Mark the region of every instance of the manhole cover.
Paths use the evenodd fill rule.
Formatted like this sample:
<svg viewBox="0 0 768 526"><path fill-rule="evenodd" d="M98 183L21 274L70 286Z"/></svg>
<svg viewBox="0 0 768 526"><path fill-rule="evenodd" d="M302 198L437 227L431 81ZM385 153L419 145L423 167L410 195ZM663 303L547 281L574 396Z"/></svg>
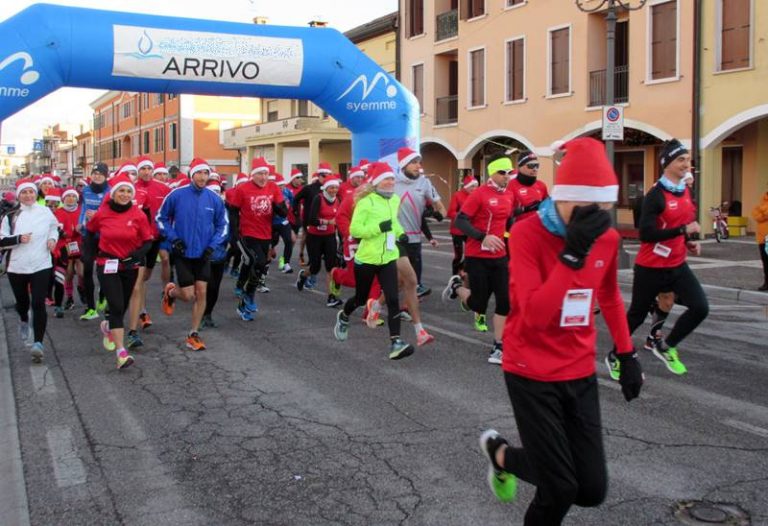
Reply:
<svg viewBox="0 0 768 526"><path fill-rule="evenodd" d="M749 515L737 505L728 503L719 503L699 501L681 501L675 507L674 516L683 524L694 526L703 526L717 524L733 526L749 526L750 522Z"/></svg>

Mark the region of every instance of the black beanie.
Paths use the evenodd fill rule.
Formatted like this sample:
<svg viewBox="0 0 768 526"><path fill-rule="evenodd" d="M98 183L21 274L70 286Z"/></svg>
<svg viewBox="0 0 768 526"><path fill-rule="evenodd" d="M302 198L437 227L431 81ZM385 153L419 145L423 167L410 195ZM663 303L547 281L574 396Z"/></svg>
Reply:
<svg viewBox="0 0 768 526"><path fill-rule="evenodd" d="M518 155L517 164L518 168L530 162L539 160L535 153L528 151L523 151Z"/></svg>
<svg viewBox="0 0 768 526"><path fill-rule="evenodd" d="M678 157L689 153L689 150L676 139L673 138L664 144L660 157L660 162L662 170L663 170L673 161Z"/></svg>

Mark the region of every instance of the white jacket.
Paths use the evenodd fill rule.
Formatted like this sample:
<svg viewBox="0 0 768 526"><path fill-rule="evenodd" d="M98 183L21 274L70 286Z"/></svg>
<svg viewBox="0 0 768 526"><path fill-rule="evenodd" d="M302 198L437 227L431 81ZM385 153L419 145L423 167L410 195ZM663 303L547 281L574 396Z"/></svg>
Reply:
<svg viewBox="0 0 768 526"><path fill-rule="evenodd" d="M47 246L48 240L58 241L58 221L48 208L39 204L28 206L22 205L15 222L13 236L31 233L31 238L28 243L12 245L10 259L7 265L7 273L30 274L52 267L52 258ZM7 215L0 226L0 238L11 237L9 219Z"/></svg>

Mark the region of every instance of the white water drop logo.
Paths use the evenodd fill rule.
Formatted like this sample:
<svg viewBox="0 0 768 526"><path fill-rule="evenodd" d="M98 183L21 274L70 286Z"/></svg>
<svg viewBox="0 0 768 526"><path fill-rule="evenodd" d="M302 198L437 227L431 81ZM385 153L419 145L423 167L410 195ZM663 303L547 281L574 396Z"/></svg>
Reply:
<svg viewBox="0 0 768 526"><path fill-rule="evenodd" d="M385 91L387 98L392 99L397 95L397 86L390 84L390 80L386 74L378 71L369 85L368 80L365 74L361 74L336 100L338 101L350 93L358 84L362 84L362 95L359 102L347 102L346 107L349 110L355 112L359 111L382 110L396 110L397 104L394 100L389 100L366 102L365 101L380 80L384 80L386 87Z"/></svg>
<svg viewBox="0 0 768 526"><path fill-rule="evenodd" d="M32 58L27 52L17 52L5 58L0 64L0 71L2 70L10 64L18 60L22 60L24 63L23 70L24 72L20 78L21 83L25 85L30 85L36 82L39 78L39 73L31 68L33 67L34 63Z"/></svg>

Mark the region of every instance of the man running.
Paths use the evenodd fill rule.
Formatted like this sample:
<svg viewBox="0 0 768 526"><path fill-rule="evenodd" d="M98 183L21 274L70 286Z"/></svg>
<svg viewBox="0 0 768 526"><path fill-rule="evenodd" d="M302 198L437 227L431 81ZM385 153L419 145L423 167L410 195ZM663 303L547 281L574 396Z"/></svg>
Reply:
<svg viewBox="0 0 768 526"><path fill-rule="evenodd" d="M535 153L527 151L522 151L518 156L518 165L516 177L511 180L507 187L507 192L513 196L514 217L515 221L521 220L534 215L540 203L549 196L547 189L546 184L537 179L540 163Z"/></svg>
<svg viewBox="0 0 768 526"><path fill-rule="evenodd" d="M447 212L447 216L450 220L450 233L452 238L454 255L452 262L452 275L458 275L463 268L464 264L464 246L468 237L455 224L455 220L464 204L471 193L478 188L479 184L476 178L472 175L466 175L462 182L462 188L457 191L452 195Z"/></svg>

